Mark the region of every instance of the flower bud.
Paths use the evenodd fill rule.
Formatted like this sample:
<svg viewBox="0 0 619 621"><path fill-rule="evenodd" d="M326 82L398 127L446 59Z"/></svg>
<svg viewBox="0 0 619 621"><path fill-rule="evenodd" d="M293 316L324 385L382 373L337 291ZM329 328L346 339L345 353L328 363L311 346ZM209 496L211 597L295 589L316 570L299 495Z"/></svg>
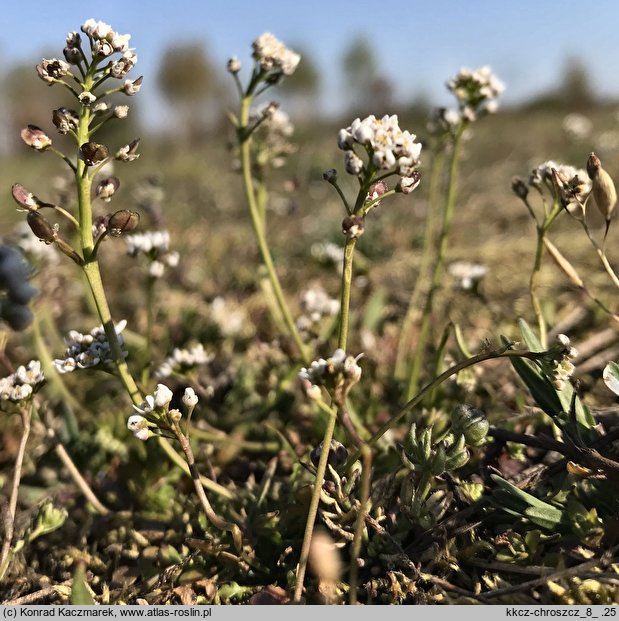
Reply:
<svg viewBox="0 0 619 621"><path fill-rule="evenodd" d="M25 144L38 151L42 151L48 148L52 143L51 139L47 136L43 130L34 125L29 125L21 131L21 137Z"/></svg>
<svg viewBox="0 0 619 621"><path fill-rule="evenodd" d="M331 183L335 182L337 179L337 170L332 168L327 170L323 172L323 179L328 182Z"/></svg>
<svg viewBox="0 0 619 621"><path fill-rule="evenodd" d="M227 71L232 74L235 74L239 72L241 68L241 64L237 57L233 57L228 60L227 65Z"/></svg>
<svg viewBox="0 0 619 621"><path fill-rule="evenodd" d="M155 407L162 408L168 406L173 397L173 393L168 387L163 384L158 384L156 389L153 395Z"/></svg>
<svg viewBox="0 0 619 621"><path fill-rule="evenodd" d="M186 387L182 399L184 405L189 408L193 408L197 405L198 401L198 397L192 387Z"/></svg>
<svg viewBox="0 0 619 621"><path fill-rule="evenodd" d="M119 187L120 183L118 177L109 177L99 182L95 190L96 196L106 202L109 202Z"/></svg>
<svg viewBox="0 0 619 621"><path fill-rule="evenodd" d="M101 162L107 158L109 154L108 148L104 145L93 142L87 142L80 147L81 157L88 166L95 165Z"/></svg>
<svg viewBox="0 0 619 621"><path fill-rule="evenodd" d="M482 446L489 430L489 424L484 414L480 411L467 404L463 404L456 407L452 413L452 429L455 434L462 434L469 445L474 446Z"/></svg>
<svg viewBox="0 0 619 621"><path fill-rule="evenodd" d="M30 211L27 216L27 222L32 231L39 239L47 244L53 243L57 238L57 229L49 223L38 211Z"/></svg>
<svg viewBox="0 0 619 621"><path fill-rule="evenodd" d="M168 413L173 423L179 423L182 417L180 410L176 409L170 409Z"/></svg>
<svg viewBox="0 0 619 621"><path fill-rule="evenodd" d="M80 50L76 47L72 47L66 46L63 50L63 54L67 63L71 65L78 65L82 59L82 55Z"/></svg>
<svg viewBox="0 0 619 621"><path fill-rule="evenodd" d="M109 216L107 227L108 234L114 237L118 237L123 233L132 231L138 226L140 218L139 213L127 210L120 210Z"/></svg>
<svg viewBox="0 0 619 621"><path fill-rule="evenodd" d="M515 176L512 178L511 187L512 191L521 199L524 200L526 199L529 191L527 186L523 180L519 177Z"/></svg>
<svg viewBox="0 0 619 621"><path fill-rule="evenodd" d="M387 184L383 181L379 181L374 183L369 187L367 196L365 201L373 201L379 198L384 195L388 188Z"/></svg>

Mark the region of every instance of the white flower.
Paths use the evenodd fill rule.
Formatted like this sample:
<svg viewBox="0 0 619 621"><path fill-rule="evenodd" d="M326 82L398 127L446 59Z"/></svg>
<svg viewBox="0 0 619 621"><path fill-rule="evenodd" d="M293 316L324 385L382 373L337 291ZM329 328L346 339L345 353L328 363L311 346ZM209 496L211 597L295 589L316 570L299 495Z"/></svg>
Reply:
<svg viewBox="0 0 619 621"><path fill-rule="evenodd" d="M169 388L163 384L158 384L153 396L154 396L154 401L155 407L162 408L168 406L173 396L173 392Z"/></svg>
<svg viewBox="0 0 619 621"><path fill-rule="evenodd" d="M143 441L147 440L152 434L149 428L149 425L147 419L140 415L133 415L129 417L127 424L128 429L133 433L135 437Z"/></svg>
<svg viewBox="0 0 619 621"><path fill-rule="evenodd" d="M184 392L182 399L183 404L190 408L195 407L198 402L198 397L195 392L193 388L187 387Z"/></svg>
<svg viewBox="0 0 619 621"><path fill-rule="evenodd" d="M349 174L358 175L364 170L363 161L356 154L353 149L355 143L361 145L369 151L373 165L382 170L393 170L403 178L418 177L417 168L422 145L416 142L416 135L400 129L397 115L390 116L386 115L378 120L373 114L363 119L356 118L350 126L339 131L337 139L338 147L345 151L344 161L346 170Z"/></svg>
<svg viewBox="0 0 619 621"><path fill-rule="evenodd" d="M464 290L471 290L486 275L488 268L485 266L464 261L457 261L449 265L448 271L458 282L459 287Z"/></svg>
<svg viewBox="0 0 619 621"><path fill-rule="evenodd" d="M447 81L447 88L455 95L458 100L463 117L469 121L475 121L479 112L491 113L495 112L497 107L496 99L505 89L504 85L492 72L489 66L485 66L473 71L463 67L454 78Z"/></svg>
<svg viewBox="0 0 619 621"><path fill-rule="evenodd" d="M44 375L41 369L41 363L37 360L31 360L26 367L22 366L18 367L15 373L15 378L23 384L34 386L44 381Z"/></svg>
<svg viewBox="0 0 619 621"><path fill-rule="evenodd" d="M279 72L285 75L291 75L295 70L300 60L300 55L285 47L286 46L268 31L256 39L252 45L254 51L253 56L260 64L261 68L265 71L270 71Z"/></svg>
<svg viewBox="0 0 619 621"><path fill-rule="evenodd" d="M135 411L141 414L147 414L151 412L155 409L155 401L153 395L146 395L144 400L140 406L132 405Z"/></svg>

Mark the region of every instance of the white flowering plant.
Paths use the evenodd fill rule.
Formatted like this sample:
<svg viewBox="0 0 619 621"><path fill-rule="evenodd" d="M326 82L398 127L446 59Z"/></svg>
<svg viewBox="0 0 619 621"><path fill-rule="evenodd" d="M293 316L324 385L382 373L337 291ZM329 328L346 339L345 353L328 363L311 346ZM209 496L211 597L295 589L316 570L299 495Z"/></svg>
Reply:
<svg viewBox="0 0 619 621"><path fill-rule="evenodd" d="M616 510L613 492L619 466L609 449L617 431L584 404L581 374L578 320L559 318L558 306L573 290L542 295L542 259L546 251L578 291L591 297L602 316L618 322L612 302L595 296L578 271L547 237L551 226L583 225L593 239L586 205L595 202L609 232L616 199L612 178L592 152L584 171L548 160L511 186L534 220L538 237L528 299L520 259L529 252L529 231L518 231L519 260L509 263L506 241L521 222L510 212L497 243L489 239L495 219L481 215L485 199L498 211L488 180L473 167L494 157L474 151L478 137L489 142L502 118L491 119L504 86L488 67L460 70L446 85L456 105L434 110L425 129L419 116L378 104L366 112L359 104L343 123L304 121L263 97L293 77L303 59L268 31L253 40L248 69L234 56L225 65L240 98L237 110L229 113L235 140L228 163L193 130L190 144L177 149L162 140L157 158L107 129L126 127L133 112L118 99L139 93L143 77L129 78L138 60L130 38L91 18L67 36L62 58L44 58L35 69L43 84L60 88L70 101L50 114L59 139L35 124L22 128L21 139L32 150L59 158L69 175L42 189L15 183L11 189L23 225L14 238L34 267L9 245L0 246L0 318L23 337L0 335L0 433L12 476L0 476L4 530L0 551L0 592L11 603L69 597L65 582L71 574L71 603L87 595L99 603L436 603L486 602L519 591L525 602L555 603L565 565L581 562L588 577L611 566L591 564L612 536ZM552 580L507 584L541 559L557 567ZM135 167L149 166L149 177L133 191L117 169L139 159ZM513 332L514 313L535 317L536 329L520 319L517 340L501 336L497 346L487 336ZM612 362L602 379L616 395L619 371ZM614 274L603 239L595 248L608 274ZM482 170L503 173L508 158ZM39 504L45 486L53 490L53 500ZM596 602L612 597L597 585ZM58 530L37 548L33 540ZM252 227L240 216L245 201ZM599 341L584 347L597 353ZM497 259L486 248L501 248Z"/></svg>

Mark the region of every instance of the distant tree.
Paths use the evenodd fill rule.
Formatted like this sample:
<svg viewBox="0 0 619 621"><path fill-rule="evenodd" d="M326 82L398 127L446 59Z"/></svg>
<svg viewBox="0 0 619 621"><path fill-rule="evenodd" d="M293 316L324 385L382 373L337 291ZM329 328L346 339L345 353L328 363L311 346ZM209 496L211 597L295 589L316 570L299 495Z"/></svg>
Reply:
<svg viewBox="0 0 619 621"><path fill-rule="evenodd" d="M210 61L202 43L189 43L181 46L170 46L163 53L157 76L157 83L162 94L170 106L181 137L187 140L191 140L202 133L207 125L215 118L218 112L214 105L214 96L220 88L219 78Z"/></svg>
<svg viewBox="0 0 619 621"><path fill-rule="evenodd" d="M350 95L350 107L353 114L364 115L372 113L378 115L390 113L393 100L393 85L379 70L373 49L365 37L358 37L352 41L342 57L342 66Z"/></svg>
<svg viewBox="0 0 619 621"><path fill-rule="evenodd" d="M581 59L573 57L566 60L561 86L559 90L559 95L565 105L572 109L586 108L595 102L596 97L592 86L588 69L584 64Z"/></svg>

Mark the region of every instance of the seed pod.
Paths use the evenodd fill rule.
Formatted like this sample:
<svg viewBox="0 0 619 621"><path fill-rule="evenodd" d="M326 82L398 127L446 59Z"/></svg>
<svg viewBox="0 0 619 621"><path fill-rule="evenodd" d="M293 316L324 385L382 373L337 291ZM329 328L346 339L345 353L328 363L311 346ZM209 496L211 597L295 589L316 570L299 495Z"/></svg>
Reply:
<svg viewBox="0 0 619 621"><path fill-rule="evenodd" d="M139 213L127 210L119 210L110 216L107 225L107 230L110 235L116 237L121 235L122 233L134 230L138 225L140 218Z"/></svg>
<svg viewBox="0 0 619 621"><path fill-rule="evenodd" d="M38 151L42 151L48 148L52 143L51 139L48 137L42 129L34 125L29 125L21 131L21 137L25 144Z"/></svg>
<svg viewBox="0 0 619 621"><path fill-rule="evenodd" d="M85 163L89 166L98 164L108 157L109 152L107 146L93 142L86 142L80 148L81 156Z"/></svg>
<svg viewBox="0 0 619 621"><path fill-rule="evenodd" d="M589 176L592 181L592 190L594 199L596 204L606 221L606 227L604 239L606 239L612 216L617 200L617 195L614 183L611 177L602 167L600 159L592 151L587 162L587 171Z"/></svg>
<svg viewBox="0 0 619 621"><path fill-rule="evenodd" d="M27 216L27 222L33 232L39 239L47 244L53 243L57 237L57 230L37 211L30 211Z"/></svg>
<svg viewBox="0 0 619 621"><path fill-rule="evenodd" d="M12 186L12 196L17 203L26 210L30 211L34 211L39 207L39 202L37 198L23 186L17 183Z"/></svg>

